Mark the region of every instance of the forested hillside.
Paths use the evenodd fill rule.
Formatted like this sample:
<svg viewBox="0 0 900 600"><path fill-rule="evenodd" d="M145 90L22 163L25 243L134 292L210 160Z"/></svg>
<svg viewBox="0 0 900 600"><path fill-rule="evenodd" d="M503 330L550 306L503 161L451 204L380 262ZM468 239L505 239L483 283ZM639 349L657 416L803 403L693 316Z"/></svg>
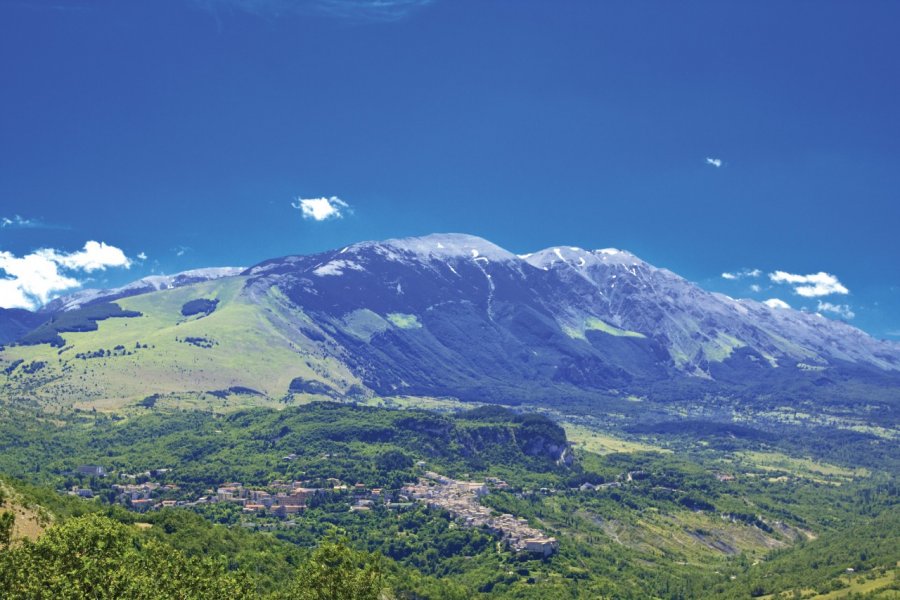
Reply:
<svg viewBox="0 0 900 600"><path fill-rule="evenodd" d="M215 597L228 587L251 597L289 597L317 577L326 582L333 575L321 565L338 565L341 582L363 581L360 599L382 587L398 598L701 598L741 598L800 589L806 593L857 589L863 579L885 598L898 562L897 488L893 473L876 469L853 469L765 450L682 444L674 437L669 449L631 441L625 451L595 454L579 435L575 447L560 426L546 418L491 406L452 414L322 403L280 410L260 409L221 414L151 409L131 416L78 412L35 419L8 409L4 416L0 470L18 478L4 483L7 507L28 505L45 515L37 541L14 539L2 553L2 578L16 596L28 598L78 582L79 590L109 589L139 597L172 597L177 589L191 589L194 598ZM485 489L470 500L493 514L522 519L519 526L559 545L548 556L513 549L514 530L467 526L457 509L415 495L415 484L433 492L468 481Z"/></svg>

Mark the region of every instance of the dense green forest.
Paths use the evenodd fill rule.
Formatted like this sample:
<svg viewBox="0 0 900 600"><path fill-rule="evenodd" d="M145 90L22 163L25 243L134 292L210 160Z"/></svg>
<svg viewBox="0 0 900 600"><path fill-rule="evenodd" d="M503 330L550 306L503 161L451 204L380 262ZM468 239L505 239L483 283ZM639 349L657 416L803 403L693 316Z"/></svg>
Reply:
<svg viewBox="0 0 900 600"><path fill-rule="evenodd" d="M29 506L43 515L43 533L34 540L0 538L0 582L13 598L80 597L190 598L239 597L306 598L604 598L747 598L782 592L799 597L841 590L888 597L897 592L900 528L896 474L889 469L850 469L780 453L778 448L728 446L714 442L682 446L676 451L640 450L602 455L570 448L564 429L546 417L490 407L450 414L318 403L280 410L256 409L223 414L192 411L145 409L142 414L114 415L78 411L35 416L35 407L5 408L0 428L0 471L12 477L3 481L5 515L14 515L14 506ZM431 472L461 480L489 481L490 492L479 500L498 514L510 514L559 541L559 550L548 557L510 551L495 531L465 526L447 511L406 497L406 486ZM302 511L285 519L270 510L247 511L238 503L202 501L225 484L270 491L280 482L298 481L315 490ZM152 487L149 511L121 493L128 485Z"/></svg>

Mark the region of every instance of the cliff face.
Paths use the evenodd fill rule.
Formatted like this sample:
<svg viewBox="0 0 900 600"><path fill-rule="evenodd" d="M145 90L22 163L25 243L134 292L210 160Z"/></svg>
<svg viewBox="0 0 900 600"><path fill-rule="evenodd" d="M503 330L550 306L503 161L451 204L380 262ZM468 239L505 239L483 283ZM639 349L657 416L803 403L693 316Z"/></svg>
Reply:
<svg viewBox="0 0 900 600"><path fill-rule="evenodd" d="M507 410L494 407L484 407L460 415L461 426L455 428L454 435L463 452L474 455L494 456L501 453L510 458L515 454L546 465L567 465L571 463L572 458L569 452L569 443L562 427L544 416L531 414L521 415Z"/></svg>
<svg viewBox="0 0 900 600"><path fill-rule="evenodd" d="M421 437L436 453L455 452L474 460L510 462L526 461L547 467L557 464L566 465L571 463L568 441L564 429L550 419L541 415L519 414L504 408L492 406L485 406L451 417L424 413L404 416L396 421L396 427L416 437Z"/></svg>

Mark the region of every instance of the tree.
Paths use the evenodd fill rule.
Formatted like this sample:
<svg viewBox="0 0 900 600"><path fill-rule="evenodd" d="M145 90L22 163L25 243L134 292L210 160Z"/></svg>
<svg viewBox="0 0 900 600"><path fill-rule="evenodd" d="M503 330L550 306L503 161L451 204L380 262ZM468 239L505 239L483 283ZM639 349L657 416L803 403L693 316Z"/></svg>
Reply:
<svg viewBox="0 0 900 600"><path fill-rule="evenodd" d="M15 521L14 513L4 511L0 516L0 549L8 548L11 542Z"/></svg>
<svg viewBox="0 0 900 600"><path fill-rule="evenodd" d="M311 556L299 569L296 577L279 599L289 600L381 600L387 592L384 577L383 561L380 555L357 551L349 547L346 539L330 536L322 542Z"/></svg>
<svg viewBox="0 0 900 600"><path fill-rule="evenodd" d="M200 600L229 597L250 598L253 594L245 578L238 574L228 572L221 564L208 560L191 559L167 544L142 537L132 528L104 517L90 515L71 519L48 529L36 542L25 540L23 544L0 554L0 588L11 598L32 599L54 598L62 600L88 598L99 600L126 598L146 600L161 600L165 598Z"/></svg>

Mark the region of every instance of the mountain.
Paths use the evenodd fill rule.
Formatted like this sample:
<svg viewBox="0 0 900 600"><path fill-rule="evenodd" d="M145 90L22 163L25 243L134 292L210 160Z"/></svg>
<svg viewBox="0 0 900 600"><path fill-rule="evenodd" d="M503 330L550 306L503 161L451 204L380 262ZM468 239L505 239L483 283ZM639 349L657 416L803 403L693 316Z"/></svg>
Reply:
<svg viewBox="0 0 900 600"><path fill-rule="evenodd" d="M241 267L218 267L191 270L171 275L154 275L143 278L121 287L110 289L86 289L53 300L39 310L41 314L52 315L59 312L71 311L87 305L110 301L160 290L171 289L210 280L239 275L245 269Z"/></svg>
<svg viewBox="0 0 900 600"><path fill-rule="evenodd" d="M0 309L0 345L17 341L36 328L52 320L61 313L72 311L83 307L112 301L123 298L160 290L177 288L196 283L240 274L245 269L238 267L222 267L191 270L169 276L163 275L148 276L122 287L110 289L86 289L53 300L35 312L20 308Z"/></svg>
<svg viewBox="0 0 900 600"><path fill-rule="evenodd" d="M5 344L13 342L48 319L46 316L23 309L19 308L0 308L0 344Z"/></svg>
<svg viewBox="0 0 900 600"><path fill-rule="evenodd" d="M667 270L655 268L627 252L609 249L590 251L570 247L549 249L519 257L477 237L458 235L435 235L427 237L358 244L324 254L267 261L244 272L250 295L276 289L312 319L314 331L348 352L347 358L369 387L382 394L404 390L428 394L452 393L468 387L476 390L488 380L553 383L592 389L682 376L710 379L748 372L787 371L808 373L851 365L891 372L900 370L900 347L873 339L857 329L823 317L706 292Z"/></svg>
<svg viewBox="0 0 900 600"><path fill-rule="evenodd" d="M148 278L117 290L84 292L54 301L41 312L51 317L41 333L0 353L0 382L6 395L28 394L45 402L73 402L95 406L139 402L151 395L213 393L213 397L242 395L251 400L380 395L449 396L467 400L553 404L571 400L590 404L597 398L615 396L791 395L823 402L873 390L896 410L900 376L900 345L875 340L852 326L815 315L710 293L667 270L657 268L622 250L555 247L519 257L481 238L456 233L356 244L320 254L272 259L246 269L203 270L165 279Z"/></svg>

